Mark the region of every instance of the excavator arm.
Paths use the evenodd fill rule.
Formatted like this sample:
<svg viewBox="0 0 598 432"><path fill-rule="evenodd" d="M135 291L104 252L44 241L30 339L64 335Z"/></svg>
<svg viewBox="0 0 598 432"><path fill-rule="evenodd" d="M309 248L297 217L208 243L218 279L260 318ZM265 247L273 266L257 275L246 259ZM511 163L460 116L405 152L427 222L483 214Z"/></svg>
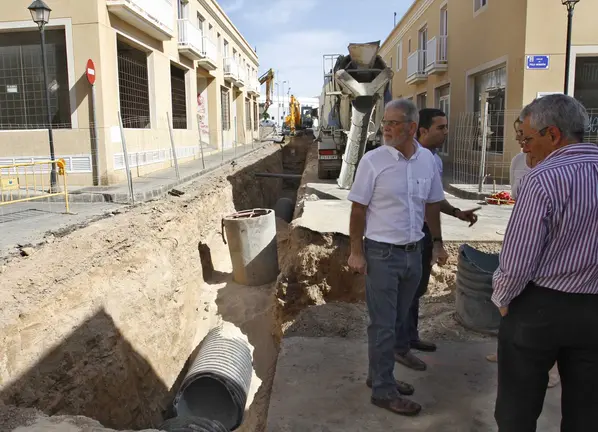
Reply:
<svg viewBox="0 0 598 432"><path fill-rule="evenodd" d="M272 103L273 84L274 78L274 73L273 69L270 69L260 77L259 80L260 85L266 84L266 101L264 107L264 112L266 112Z"/></svg>

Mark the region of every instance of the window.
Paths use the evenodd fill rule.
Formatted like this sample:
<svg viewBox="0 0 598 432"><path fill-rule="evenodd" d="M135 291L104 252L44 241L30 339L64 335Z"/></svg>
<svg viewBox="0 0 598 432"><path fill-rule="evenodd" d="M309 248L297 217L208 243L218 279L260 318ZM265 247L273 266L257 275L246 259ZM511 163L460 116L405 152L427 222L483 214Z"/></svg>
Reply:
<svg viewBox="0 0 598 432"><path fill-rule="evenodd" d="M408 41L408 53L410 54L412 51L412 47L411 38L409 38Z"/></svg>
<svg viewBox="0 0 598 432"><path fill-rule="evenodd" d="M220 33L217 33L217 45L218 55L221 56L222 56L223 49L222 44L222 38Z"/></svg>
<svg viewBox="0 0 598 432"><path fill-rule="evenodd" d="M438 108L443 111L446 115L448 121L450 118L450 86L447 85L439 88L435 91L437 92ZM444 155L449 155L449 138L448 136L439 152ZM449 125L449 131L450 129L450 123Z"/></svg>
<svg viewBox="0 0 598 432"><path fill-rule="evenodd" d="M188 2L185 0L179 0L178 3L178 9L177 7L178 15L178 19L187 19L188 17Z"/></svg>
<svg viewBox="0 0 598 432"><path fill-rule="evenodd" d="M486 6L487 6L488 0L474 0L474 12L478 12L479 11Z"/></svg>
<svg viewBox="0 0 598 432"><path fill-rule="evenodd" d="M36 31L0 33L0 129L43 129L47 127L48 119L46 108L46 92L44 91L43 70L39 37L40 32ZM71 109L70 105L65 36L64 30L46 30L46 46L48 69L48 82L50 89L50 112L53 128L71 128Z"/></svg>
<svg viewBox="0 0 598 432"><path fill-rule="evenodd" d="M225 39L224 38L223 49L223 55L225 58L229 56L229 44L227 40Z"/></svg>
<svg viewBox="0 0 598 432"><path fill-rule="evenodd" d="M420 52L420 59L419 70L424 71L427 65L427 45L428 37L427 26L425 26L419 30L418 35L418 48Z"/></svg>
<svg viewBox="0 0 598 432"><path fill-rule="evenodd" d="M202 15L198 12L197 15L197 22L198 28L202 33L202 37L205 31L205 20Z"/></svg>
<svg viewBox="0 0 598 432"><path fill-rule="evenodd" d="M119 96L120 108L123 126L127 128L150 128L150 110L148 80L147 53L141 51L129 46L118 40L117 45L118 79L119 81Z"/></svg>
<svg viewBox="0 0 598 432"><path fill-rule="evenodd" d="M397 61L396 70L398 71L402 69L403 57L403 50L402 41L400 41L397 47Z"/></svg>
<svg viewBox="0 0 598 432"><path fill-rule="evenodd" d="M246 130L251 130L252 126L251 115L251 110L250 99L246 97L245 102L245 118L246 122L245 126Z"/></svg>
<svg viewBox="0 0 598 432"><path fill-rule="evenodd" d="M477 138L473 144L474 150L481 150L483 136L485 104L488 101L488 117L486 121L488 128L487 150L493 152L502 153L504 145L504 111L505 109L506 67L501 68L480 74L474 77L474 111L478 117Z"/></svg>
<svg viewBox="0 0 598 432"><path fill-rule="evenodd" d="M427 107L427 93L425 92L418 95L417 96L417 107L419 110L423 109Z"/></svg>
<svg viewBox="0 0 598 432"><path fill-rule="evenodd" d="M448 57L448 42L447 44L448 36L448 10L446 5L440 11L440 33L438 49L438 60L446 62Z"/></svg>
<svg viewBox="0 0 598 432"><path fill-rule="evenodd" d="M230 116L230 102L229 91L226 87L221 87L221 117L222 129L227 131L231 129Z"/></svg>
<svg viewBox="0 0 598 432"><path fill-rule="evenodd" d="M171 66L171 89L172 111L172 125L174 129L187 129L187 112L186 101L185 76L185 71L172 65Z"/></svg>

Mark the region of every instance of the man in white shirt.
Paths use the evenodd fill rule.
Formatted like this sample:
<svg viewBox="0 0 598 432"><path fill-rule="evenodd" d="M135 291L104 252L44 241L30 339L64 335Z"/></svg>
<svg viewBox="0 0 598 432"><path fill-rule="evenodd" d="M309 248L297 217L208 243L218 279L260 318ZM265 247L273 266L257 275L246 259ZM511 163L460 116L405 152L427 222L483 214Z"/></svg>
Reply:
<svg viewBox="0 0 598 432"><path fill-rule="evenodd" d="M353 202L350 223L351 252L348 263L352 270L366 275L366 297L370 319L368 328L369 366L367 383L372 389L371 403L401 415L417 415L421 409L420 405L399 395L412 395L414 387L394 379L395 345L418 287L422 271L421 259L424 234L422 228L425 216L433 238L433 261L443 265L448 258L442 242L440 223L440 204L445 198L439 173L432 154L417 143L414 138L419 120L417 108L411 101L400 99L389 102L386 106L382 123L383 129L384 145L365 154L358 166L354 183L348 198Z"/></svg>

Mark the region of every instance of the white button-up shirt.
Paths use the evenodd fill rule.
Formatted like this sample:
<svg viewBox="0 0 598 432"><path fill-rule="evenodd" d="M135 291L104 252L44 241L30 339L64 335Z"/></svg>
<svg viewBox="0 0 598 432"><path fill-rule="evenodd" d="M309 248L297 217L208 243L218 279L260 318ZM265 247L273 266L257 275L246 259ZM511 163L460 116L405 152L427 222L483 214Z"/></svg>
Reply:
<svg viewBox="0 0 598 432"><path fill-rule="evenodd" d="M366 216L365 237L375 241L399 245L403 245L419 241L424 235L422 231L425 213L425 204L439 202L445 200L440 174L433 154L414 142L416 152L409 160L393 147L384 145L365 154L358 167L353 185L348 197L350 201L368 206Z"/></svg>

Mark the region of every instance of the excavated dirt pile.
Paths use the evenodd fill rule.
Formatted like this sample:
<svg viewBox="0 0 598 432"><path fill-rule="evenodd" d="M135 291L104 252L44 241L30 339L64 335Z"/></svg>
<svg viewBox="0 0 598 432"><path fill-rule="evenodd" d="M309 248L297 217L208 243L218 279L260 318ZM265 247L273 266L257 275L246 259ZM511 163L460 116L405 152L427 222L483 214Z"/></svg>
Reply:
<svg viewBox="0 0 598 432"><path fill-rule="evenodd" d="M45 415L80 415L99 421L103 426L118 429L155 429L162 421L184 372L187 359L216 321L226 304L217 305L215 288L211 292L204 287L219 281L204 281L201 255L204 259L204 269L209 269L209 248L220 236L221 217L231 212L256 207L273 208L284 189L283 180L275 178L258 178L254 174L260 172L283 172L283 152L277 144L268 144L255 152L190 184L177 187L185 193L179 197L171 196L138 206L58 237L53 243L40 245L32 256L12 259L2 269L2 292L0 302L0 400L0 430L9 430L18 416L8 407L34 408ZM25 423L54 422L27 410ZM213 278L223 278L217 271Z"/></svg>

